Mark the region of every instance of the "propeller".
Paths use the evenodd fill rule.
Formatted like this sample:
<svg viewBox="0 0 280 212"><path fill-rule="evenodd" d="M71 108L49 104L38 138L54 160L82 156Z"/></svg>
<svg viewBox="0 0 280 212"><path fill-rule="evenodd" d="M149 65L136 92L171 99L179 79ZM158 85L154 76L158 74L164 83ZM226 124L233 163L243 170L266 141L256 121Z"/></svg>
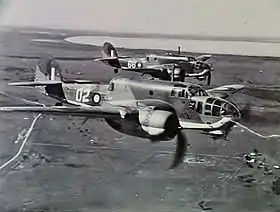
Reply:
<svg viewBox="0 0 280 212"><path fill-rule="evenodd" d="M173 161L170 167L170 169L173 169L177 167L183 162L185 156L186 150L187 152L188 141L186 136L183 132L181 127L180 126L177 136L176 150Z"/></svg>
<svg viewBox="0 0 280 212"><path fill-rule="evenodd" d="M208 66L209 71L207 75L207 84L208 86L211 84L212 72L214 71L214 67L213 69L210 64L207 64Z"/></svg>
<svg viewBox="0 0 280 212"><path fill-rule="evenodd" d="M207 85L209 86L211 84L211 80L212 74L210 70L207 75Z"/></svg>
<svg viewBox="0 0 280 212"><path fill-rule="evenodd" d="M247 122L245 121L250 121L251 117L251 110L252 104L251 102L247 102L244 107L240 109L241 119L241 120Z"/></svg>

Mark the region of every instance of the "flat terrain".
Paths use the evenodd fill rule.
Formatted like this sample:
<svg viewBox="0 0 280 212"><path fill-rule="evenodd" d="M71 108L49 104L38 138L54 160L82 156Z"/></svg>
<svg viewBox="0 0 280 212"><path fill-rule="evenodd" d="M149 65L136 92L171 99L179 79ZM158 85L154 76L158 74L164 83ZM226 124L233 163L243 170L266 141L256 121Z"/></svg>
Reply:
<svg viewBox="0 0 280 212"><path fill-rule="evenodd" d="M267 157L270 164L280 164L279 147L279 140L275 139L265 140L236 126L229 136L229 141L218 140L214 141L206 136L191 132L187 132L191 147L183 165L172 171L167 169L171 162L175 141L152 144L146 140L123 135L113 130L102 120L90 120L81 128L82 118L41 116L33 122L37 114L2 113L0 117L0 169L0 207L2 212L27 211L75 211L79 212L104 211L202 211L199 202L204 201L204 206L215 211L276 211L280 209L279 198L271 188L273 179L279 174L277 169L273 169L272 175L265 175L264 169L250 169L239 158L256 148ZM211 62L215 68L215 74L213 78L213 85L243 83L247 88L233 99L240 105L250 101L256 109L252 120L245 122L245 125L263 134L280 134L278 109L280 97L278 90L280 59L215 55ZM100 56L100 47L81 46L63 41L64 37L80 35L79 33L53 32L48 34L7 32L1 34L0 53L32 56L50 52L53 56L80 57ZM7 82L31 79L37 60L10 59L3 56L0 60L1 67L0 78L1 106L30 104L26 100L40 102L46 104L54 104L53 100L40 95L34 88L18 88L7 86ZM75 61L60 61L67 78L91 79L107 81L115 76L112 69L99 63ZM142 55L148 50L135 50L123 49L119 52L124 55ZM62 41L53 44L32 42L31 39L51 39ZM23 143L25 144L20 156L7 165L4 163L16 154ZM239 180L249 173L255 181L251 183Z"/></svg>

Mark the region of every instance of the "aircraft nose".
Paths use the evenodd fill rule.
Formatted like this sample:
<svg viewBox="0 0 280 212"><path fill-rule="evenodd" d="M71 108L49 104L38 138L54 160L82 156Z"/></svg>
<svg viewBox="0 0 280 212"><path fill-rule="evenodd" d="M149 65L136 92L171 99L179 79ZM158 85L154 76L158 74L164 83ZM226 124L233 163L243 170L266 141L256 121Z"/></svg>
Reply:
<svg viewBox="0 0 280 212"><path fill-rule="evenodd" d="M226 101L222 106L221 111L221 115L224 116L228 116L232 117L236 119L239 119L241 117L241 113L240 112L236 106L236 105L231 102Z"/></svg>

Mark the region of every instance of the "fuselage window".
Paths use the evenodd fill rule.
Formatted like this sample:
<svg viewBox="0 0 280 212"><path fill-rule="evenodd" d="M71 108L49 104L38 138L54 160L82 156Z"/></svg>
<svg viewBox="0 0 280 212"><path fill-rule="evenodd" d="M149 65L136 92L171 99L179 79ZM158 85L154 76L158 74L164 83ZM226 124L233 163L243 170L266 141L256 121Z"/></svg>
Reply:
<svg viewBox="0 0 280 212"><path fill-rule="evenodd" d="M211 110L211 105L210 104L206 104L205 109L207 110Z"/></svg>
<svg viewBox="0 0 280 212"><path fill-rule="evenodd" d="M220 110L221 108L217 106L213 105L212 114L214 116L220 116Z"/></svg>
<svg viewBox="0 0 280 212"><path fill-rule="evenodd" d="M218 99L214 102L214 105L219 106L223 105L222 104L222 101Z"/></svg>
<svg viewBox="0 0 280 212"><path fill-rule="evenodd" d="M185 91L185 98L188 98L188 93L189 92Z"/></svg>
<svg viewBox="0 0 280 212"><path fill-rule="evenodd" d="M206 100L207 101L205 102L210 104L214 102L216 100L213 98L209 98Z"/></svg>
<svg viewBox="0 0 280 212"><path fill-rule="evenodd" d="M202 106L203 103L202 102L198 102L197 107L197 112L200 114L202 114L202 109L203 111Z"/></svg>
<svg viewBox="0 0 280 212"><path fill-rule="evenodd" d="M171 96L175 96L175 92L172 88L171 92Z"/></svg>
<svg viewBox="0 0 280 212"><path fill-rule="evenodd" d="M115 90L114 89L114 83L110 83L108 90L111 91Z"/></svg>
<svg viewBox="0 0 280 212"><path fill-rule="evenodd" d="M189 108L192 110L194 110L196 103L196 102L191 100L189 104Z"/></svg>
<svg viewBox="0 0 280 212"><path fill-rule="evenodd" d="M186 90L183 90L179 92L178 96L180 97L184 97L185 91Z"/></svg>

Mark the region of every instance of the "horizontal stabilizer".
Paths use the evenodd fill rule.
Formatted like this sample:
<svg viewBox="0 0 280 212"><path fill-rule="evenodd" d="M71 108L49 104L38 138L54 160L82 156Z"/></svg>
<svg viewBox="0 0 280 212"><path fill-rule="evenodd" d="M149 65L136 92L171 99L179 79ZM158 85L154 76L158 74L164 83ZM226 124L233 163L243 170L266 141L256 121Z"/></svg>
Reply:
<svg viewBox="0 0 280 212"><path fill-rule="evenodd" d="M186 77L199 77L204 76L210 72L211 71L207 69L205 70L201 71L203 72L195 73L186 73Z"/></svg>
<svg viewBox="0 0 280 212"><path fill-rule="evenodd" d="M121 65L118 59L118 57L100 57L102 58L98 58L93 61L100 61L106 64L116 68L121 68Z"/></svg>
<svg viewBox="0 0 280 212"><path fill-rule="evenodd" d="M22 82L13 82L8 84L8 85L17 86L44 86L49 85L62 84L62 81L55 81L48 80L44 81L38 81Z"/></svg>
<svg viewBox="0 0 280 212"><path fill-rule="evenodd" d="M214 88L208 91L238 91L244 88L246 86L239 84L233 84L231 85L226 85Z"/></svg>
<svg viewBox="0 0 280 212"><path fill-rule="evenodd" d="M114 60L118 60L118 57L102 57L94 59L94 61L105 61Z"/></svg>
<svg viewBox="0 0 280 212"><path fill-rule="evenodd" d="M218 87L211 89L206 90L206 91L208 94L222 98L226 98L230 96L231 95L232 95L245 88L245 86L244 85L234 84L232 85L226 85Z"/></svg>

